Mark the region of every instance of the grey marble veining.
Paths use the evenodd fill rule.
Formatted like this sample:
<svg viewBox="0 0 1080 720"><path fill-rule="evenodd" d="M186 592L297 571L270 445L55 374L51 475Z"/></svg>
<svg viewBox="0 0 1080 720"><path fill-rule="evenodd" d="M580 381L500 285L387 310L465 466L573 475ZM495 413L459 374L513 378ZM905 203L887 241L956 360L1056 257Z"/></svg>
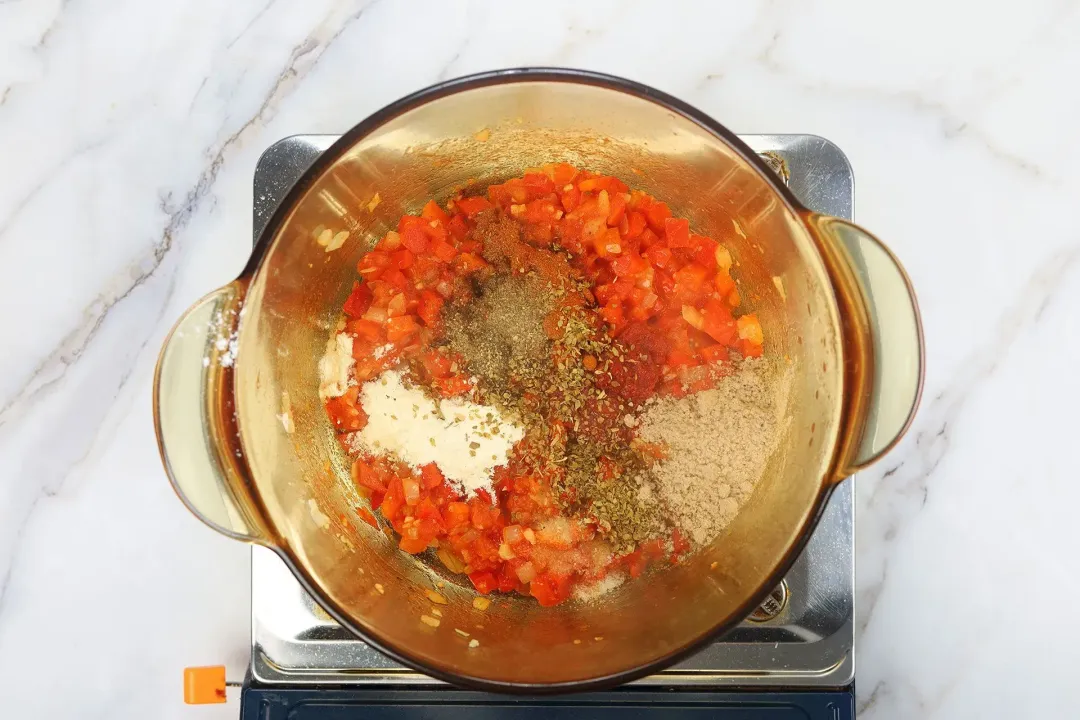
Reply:
<svg viewBox="0 0 1080 720"><path fill-rule="evenodd" d="M922 302L928 351L925 403L908 437L884 462L857 478L855 615L861 718L1070 717L1078 628L1052 618L1043 598L1075 589L1076 403L1080 396L1080 230L1077 132L1080 6L1071 0L994 5L965 0L881 4L839 0L657 3L551 2L544 7L493 4L258 0L121 3L116 0L0 0L0 498L0 702L33 717L235 717L236 704L190 710L180 703L181 667L222 662L238 677L248 655L248 550L200 526L174 497L161 471L151 425L149 385L162 337L185 306L238 273L250 248L251 178L260 152L291 133L338 133L382 105L439 79L495 67L530 64L571 65L624 75L680 96L739 132L819 133L843 147L856 171L859 220L888 242L908 267ZM400 50L406 27L414 50Z"/></svg>

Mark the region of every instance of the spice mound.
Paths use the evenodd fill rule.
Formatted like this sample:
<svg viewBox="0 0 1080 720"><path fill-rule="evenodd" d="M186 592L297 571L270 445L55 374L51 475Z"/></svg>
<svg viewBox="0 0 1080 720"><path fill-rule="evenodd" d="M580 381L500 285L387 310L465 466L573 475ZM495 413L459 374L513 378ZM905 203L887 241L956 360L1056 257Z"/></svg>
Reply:
<svg viewBox="0 0 1080 720"><path fill-rule="evenodd" d="M752 492L777 444L783 400L775 391L773 364L764 356L765 334L755 314L744 311L728 248L695 232L663 202L612 178L556 162L475 194L459 193L442 206L430 200L418 215L407 215L361 259L337 329L320 364L320 397L352 463L352 479L372 505L361 517L376 527L388 526L402 551L436 558L452 572L464 574L479 593L512 592L533 597L542 605L593 601L643 573L649 565L674 562L718 538Z"/></svg>

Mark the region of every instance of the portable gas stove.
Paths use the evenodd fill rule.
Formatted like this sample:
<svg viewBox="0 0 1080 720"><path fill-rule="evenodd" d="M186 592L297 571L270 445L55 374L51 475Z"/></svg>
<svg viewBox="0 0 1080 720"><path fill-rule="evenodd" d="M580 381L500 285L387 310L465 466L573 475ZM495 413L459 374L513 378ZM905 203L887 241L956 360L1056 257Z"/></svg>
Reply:
<svg viewBox="0 0 1080 720"><path fill-rule="evenodd" d="M608 692L532 698L504 696L455 689L385 657L330 619L301 588L285 565L269 549L252 548L252 658L242 692L241 718L266 720L423 717L428 718L460 718L468 716L559 717L612 717L618 712L640 717L701 716L743 718L854 718L853 598L854 575L852 482L839 485L811 539L785 579L760 608L735 629L694 656L662 672ZM790 188L808 208L851 220L853 208L853 174L840 148L822 138L808 135L744 135L741 139L787 174ZM275 143L260 158L254 176L254 232L256 239L288 189L337 136L293 136Z"/></svg>

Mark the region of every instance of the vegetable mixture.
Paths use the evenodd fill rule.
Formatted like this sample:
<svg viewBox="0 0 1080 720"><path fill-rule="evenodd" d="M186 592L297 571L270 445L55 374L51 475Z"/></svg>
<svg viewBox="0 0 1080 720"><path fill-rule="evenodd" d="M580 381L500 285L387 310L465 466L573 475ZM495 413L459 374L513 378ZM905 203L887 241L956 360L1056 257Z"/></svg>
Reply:
<svg viewBox="0 0 1080 720"><path fill-rule="evenodd" d="M346 356L327 363L345 374L324 394L326 409L353 461L352 478L391 529L402 551L415 554L431 550L451 572L466 574L478 592L518 592L551 607L590 587L609 586L612 574L638 576L650 562L677 562L692 546L656 492L655 470L667 449L639 438L640 419L649 403L715 389L744 359L762 356L764 333L754 313L738 314L741 303L728 250L714 239L698 235L664 203L619 181L557 162L488 188L483 195L456 195L444 207L430 200L418 216L406 216L359 261L358 278L344 306L344 325L330 346ZM420 428L429 436L403 443L390 442ZM360 515L376 528L380 520L365 508Z"/></svg>

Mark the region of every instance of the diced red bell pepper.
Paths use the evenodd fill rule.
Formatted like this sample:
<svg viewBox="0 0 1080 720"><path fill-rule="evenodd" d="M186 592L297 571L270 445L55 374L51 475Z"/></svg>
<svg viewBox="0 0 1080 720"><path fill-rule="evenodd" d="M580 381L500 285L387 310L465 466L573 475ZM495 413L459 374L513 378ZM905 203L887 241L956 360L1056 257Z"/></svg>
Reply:
<svg viewBox="0 0 1080 720"><path fill-rule="evenodd" d="M349 316L357 319L366 313L371 304L373 295L369 286L355 281L352 291L346 300L343 307L344 313Z"/></svg>

